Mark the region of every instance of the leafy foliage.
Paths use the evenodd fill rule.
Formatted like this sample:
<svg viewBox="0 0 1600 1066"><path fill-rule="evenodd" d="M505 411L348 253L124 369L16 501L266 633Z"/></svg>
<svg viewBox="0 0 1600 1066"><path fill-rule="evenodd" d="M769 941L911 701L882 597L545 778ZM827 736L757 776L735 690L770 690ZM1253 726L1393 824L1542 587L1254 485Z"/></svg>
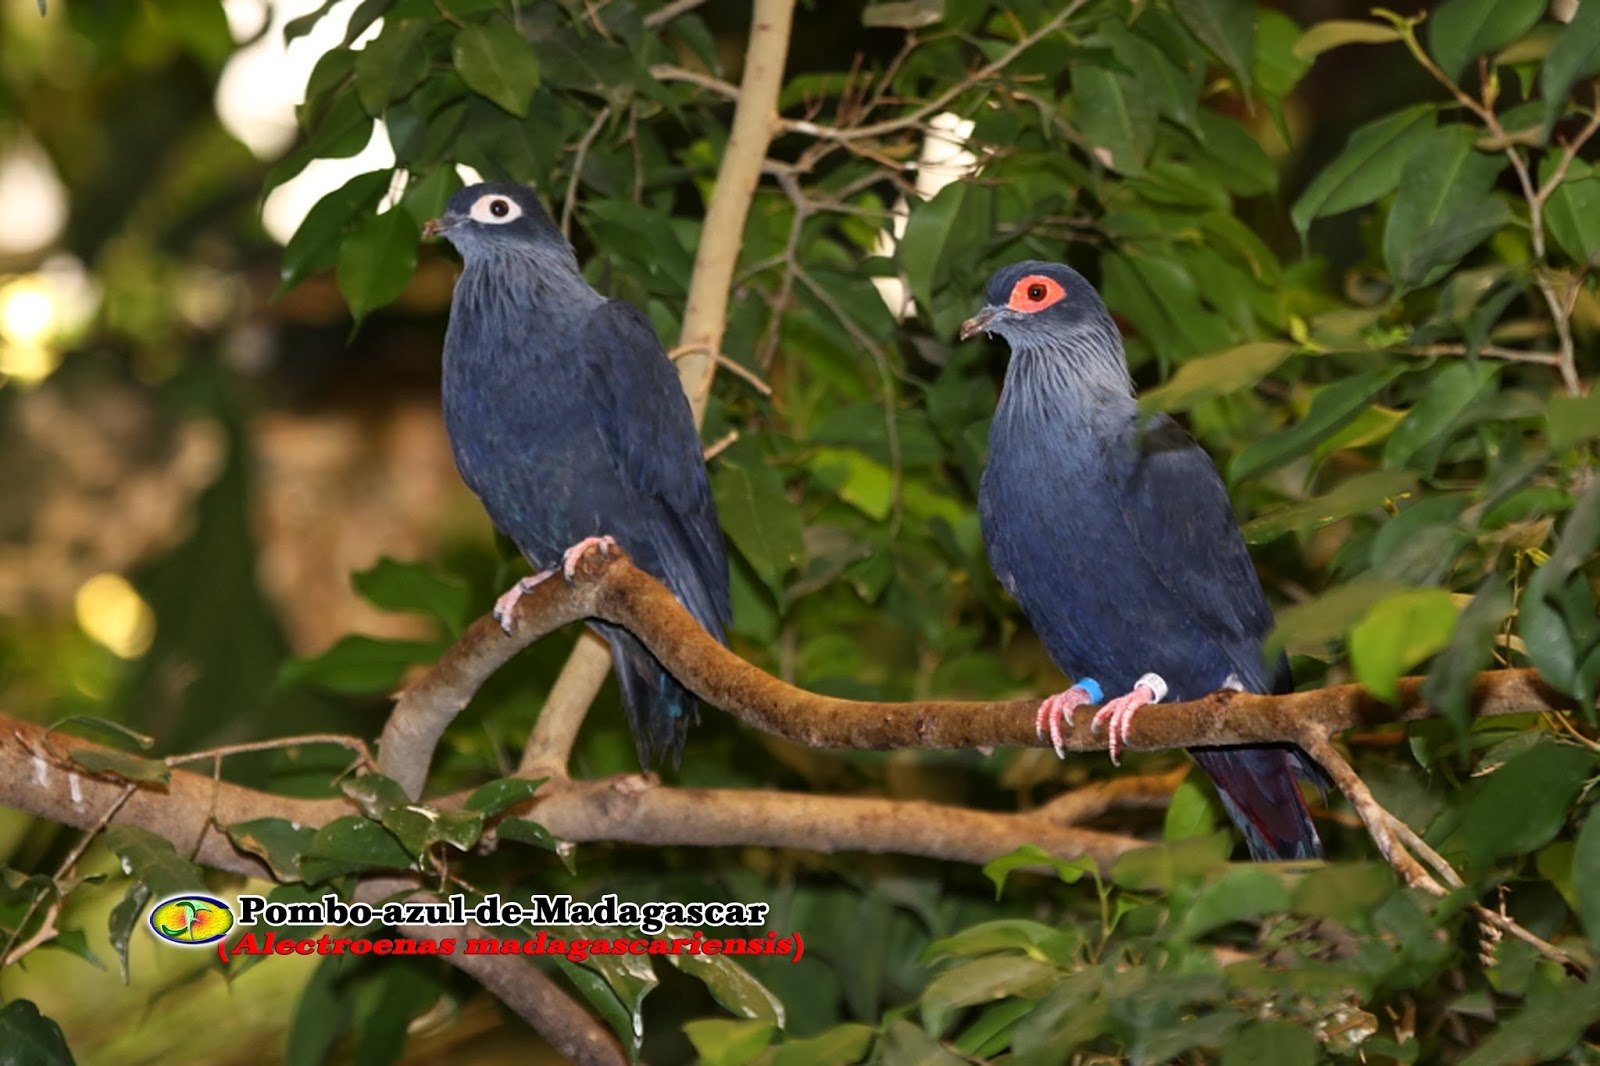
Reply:
<svg viewBox="0 0 1600 1066"><path fill-rule="evenodd" d="M446 739L440 781L479 787L465 813L419 808L369 774L344 783L364 811L313 833L270 820L227 828L296 890L375 869L464 869L486 890L595 892L621 884L635 899L737 896L775 900L772 928L804 931L808 962L705 960L675 972L624 956L560 962L558 970L630 1047L658 1061L760 1062L1067 1061L1074 1054L1225 1062L1518 1062L1566 1055L1600 1017L1591 985L1467 909L1482 901L1591 967L1600 915L1593 740L1555 723L1470 717L1469 681L1488 664L1528 665L1590 709L1600 683L1597 359L1600 173L1594 160L1600 7L1590 0L1562 25L1540 3L1445 0L1425 22L1385 13L1303 27L1275 8L1239 0L869 6L858 67L832 42L790 65L779 130L744 233L722 354L772 391L719 374L706 439L739 434L710 467L733 557L735 650L808 689L883 698L1019 695L1061 682L988 573L973 505L1001 370L997 353L952 342L992 268L1025 257L1067 260L1095 281L1122 326L1147 409L1178 411L1227 476L1302 687L1355 679L1382 699L1415 670L1446 719L1359 741L1357 765L1381 801L1460 871L1466 884L1444 899L1399 886L1360 833L1328 832L1333 862L1304 870L1232 865L1216 799L1192 778L1181 786L1161 842L1101 874L1027 849L976 872L900 860L574 849L517 812L530 787L503 779L495 737L526 730L532 667L490 687ZM422 224L458 184L455 165L536 184L571 231L596 286L645 308L670 348L688 291L705 201L728 144L729 38L713 4L657 24L648 5L363 0L346 38L310 76L297 146L265 176L268 191L317 159L353 156L383 121L396 168L357 176L319 202L281 256L284 293L330 268L354 318L377 317L412 284ZM798 752L707 720L692 737L683 783L926 796L1009 810L1062 776L1035 752L919 760ZM386 693L488 601L490 582L387 559L354 579L370 603L436 622L435 639L353 637L279 671L280 692ZM307 988L288 1040L295 1061L323 1061L346 1036L376 1062L443 984L437 971L326 966ZM1308 80L1345 48L1382 67L1389 90L1324 144L1303 125ZM907 180L937 110L969 120L979 171L926 197ZM619 715L598 711L577 759L587 774L628 768ZM194 875L181 858L125 835L110 842L150 888ZM872 282L899 284L916 310L901 320ZM1115 813L1115 828L1154 831L1138 814ZM112 935L124 957L129 914L118 912ZM140 778L134 759L97 768ZM1073 764L1075 785L1104 768Z"/></svg>

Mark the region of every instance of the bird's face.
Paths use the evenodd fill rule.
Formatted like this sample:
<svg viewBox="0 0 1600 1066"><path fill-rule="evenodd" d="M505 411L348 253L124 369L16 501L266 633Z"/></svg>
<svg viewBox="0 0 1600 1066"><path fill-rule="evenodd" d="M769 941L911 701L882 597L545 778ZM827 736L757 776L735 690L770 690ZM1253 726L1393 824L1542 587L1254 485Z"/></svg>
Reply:
<svg viewBox="0 0 1600 1066"><path fill-rule="evenodd" d="M521 248L545 244L552 240L565 244L565 240L531 190L512 183L490 182L464 187L451 197L443 214L424 224L424 236L444 236L467 259L515 251Z"/></svg>
<svg viewBox="0 0 1600 1066"><path fill-rule="evenodd" d="M986 288L985 307L962 324L959 336L964 341L979 333L998 334L1015 347L1028 346L1044 340L1069 338L1083 328L1097 324L1095 310L1102 307L1099 296L1081 275L1064 265L1039 261L1024 261L999 270L990 279Z"/></svg>

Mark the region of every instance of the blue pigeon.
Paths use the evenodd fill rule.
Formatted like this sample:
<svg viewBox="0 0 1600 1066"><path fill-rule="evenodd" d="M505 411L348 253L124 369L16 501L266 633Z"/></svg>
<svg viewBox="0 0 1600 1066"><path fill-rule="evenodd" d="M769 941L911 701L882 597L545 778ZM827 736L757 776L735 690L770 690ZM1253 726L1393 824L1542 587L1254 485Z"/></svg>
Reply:
<svg viewBox="0 0 1600 1066"><path fill-rule="evenodd" d="M1205 451L1167 415L1141 419L1118 330L1096 290L1078 273L1063 265L1027 260L997 271L986 285L986 305L960 328L963 341L980 332L1002 336L1013 350L990 438L979 498L981 527L992 567L1034 626L1051 657L1077 683L1040 704L1038 727L1061 755L1063 724L1070 725L1075 708L1115 695L1092 720L1096 732L1106 728L1114 762L1139 708L1168 697L1184 702L1223 688L1279 693L1291 687L1286 660L1269 672L1261 647L1273 620L1219 475ZM1191 753L1214 782L1225 807L1256 860L1320 857L1322 847L1295 778L1312 770L1300 749L1288 745L1197 749Z"/></svg>
<svg viewBox="0 0 1600 1066"><path fill-rule="evenodd" d="M694 421L675 372L646 316L625 301L605 299L582 278L574 250L531 191L513 183L480 183L459 190L423 232L447 238L463 256L465 268L455 287L444 350L443 415L458 469L500 530L514 542L538 572L499 597L494 614L507 631L518 597L563 567L569 580L582 553L621 545L637 565L664 583L702 626L721 642L730 613L728 563ZM595 623L610 645L640 763L647 767L658 752L678 763L697 702L632 635L619 627Z"/></svg>

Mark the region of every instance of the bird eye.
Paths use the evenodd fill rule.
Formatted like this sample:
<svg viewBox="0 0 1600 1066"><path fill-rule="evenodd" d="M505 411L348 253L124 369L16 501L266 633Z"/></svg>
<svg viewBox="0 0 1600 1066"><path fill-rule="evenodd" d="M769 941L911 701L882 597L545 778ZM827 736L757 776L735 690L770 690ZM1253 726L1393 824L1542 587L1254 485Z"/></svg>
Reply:
<svg viewBox="0 0 1600 1066"><path fill-rule="evenodd" d="M1066 294L1062 284L1050 276L1041 274L1034 274L1023 277L1013 287L1007 306L1014 311L1029 313L1045 310L1063 299Z"/></svg>
<svg viewBox="0 0 1600 1066"><path fill-rule="evenodd" d="M521 217L523 211L514 200L502 195L491 194L480 197L473 203L470 214L476 222L497 225L509 222Z"/></svg>

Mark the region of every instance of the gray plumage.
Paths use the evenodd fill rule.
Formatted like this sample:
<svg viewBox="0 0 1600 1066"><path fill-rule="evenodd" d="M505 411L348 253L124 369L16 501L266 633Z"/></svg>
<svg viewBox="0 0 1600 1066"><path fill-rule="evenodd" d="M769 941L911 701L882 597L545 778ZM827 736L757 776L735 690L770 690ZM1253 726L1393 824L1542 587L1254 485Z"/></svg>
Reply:
<svg viewBox="0 0 1600 1066"><path fill-rule="evenodd" d="M563 550L586 537L612 535L639 566L665 583L703 627L720 641L730 614L727 561L693 418L671 363L644 314L626 302L606 299L582 279L575 253L530 190L510 183L484 183L459 190L429 230L450 239L466 263L454 293L444 352L443 403L445 422L458 468L493 520L539 571L560 566ZM697 702L631 635L618 627L596 624L610 644L641 764L664 752L677 762Z"/></svg>

